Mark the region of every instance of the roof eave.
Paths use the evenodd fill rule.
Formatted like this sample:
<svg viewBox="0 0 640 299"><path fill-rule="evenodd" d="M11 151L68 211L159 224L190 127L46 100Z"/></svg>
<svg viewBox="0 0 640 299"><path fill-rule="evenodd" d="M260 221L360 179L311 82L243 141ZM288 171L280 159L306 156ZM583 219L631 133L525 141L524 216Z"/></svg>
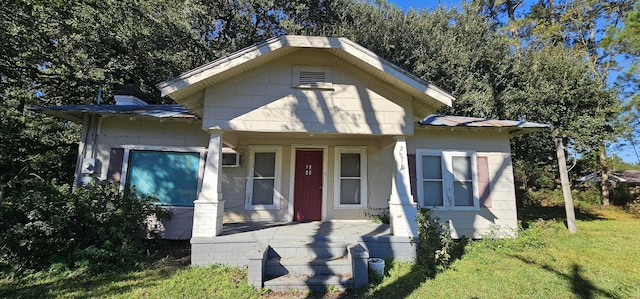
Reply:
<svg viewBox="0 0 640 299"><path fill-rule="evenodd" d="M216 60L184 73L176 77L156 85L160 90L162 96L168 96L180 103L181 98L198 91L197 90L187 91L177 97L178 92L192 86L199 90L206 87L205 80L215 76L261 57L265 57L275 52L288 48L304 48L337 49L343 51L353 58L368 66L373 68L380 72L386 73L400 82L403 89L416 98L436 108L441 107L445 105L451 107L455 98L445 91L411 74L356 43L344 38L301 36L287 35L273 38L259 44L241 50L223 58ZM198 84L203 84L199 87L194 86Z"/></svg>

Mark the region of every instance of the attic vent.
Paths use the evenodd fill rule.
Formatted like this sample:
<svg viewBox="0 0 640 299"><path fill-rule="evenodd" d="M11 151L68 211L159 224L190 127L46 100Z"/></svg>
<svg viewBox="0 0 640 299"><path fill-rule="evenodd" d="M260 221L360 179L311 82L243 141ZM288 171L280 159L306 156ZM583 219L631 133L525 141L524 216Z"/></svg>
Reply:
<svg viewBox="0 0 640 299"><path fill-rule="evenodd" d="M304 71L300 71L299 74L299 83L300 85L304 85L317 86L317 85L326 83L326 73L324 72Z"/></svg>
<svg viewBox="0 0 640 299"><path fill-rule="evenodd" d="M306 66L294 66L293 69L292 87L303 88L331 89L332 89L332 73L330 67Z"/></svg>

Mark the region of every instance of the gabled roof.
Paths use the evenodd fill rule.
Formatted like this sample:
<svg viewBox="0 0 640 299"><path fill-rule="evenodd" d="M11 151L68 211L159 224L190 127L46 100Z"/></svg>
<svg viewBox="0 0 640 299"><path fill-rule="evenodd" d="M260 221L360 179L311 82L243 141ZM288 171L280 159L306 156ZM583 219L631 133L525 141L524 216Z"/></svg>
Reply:
<svg viewBox="0 0 640 299"><path fill-rule="evenodd" d="M504 128L508 129L510 134L519 134L553 127L551 125L532 122L507 120L500 120L481 118L445 115L432 114L417 123L423 126L446 127L494 128Z"/></svg>
<svg viewBox="0 0 640 299"><path fill-rule="evenodd" d="M182 106L178 105L70 105L66 106L56 106L34 107L27 108L30 110L43 113L79 123L83 123L83 116L88 114L99 115L125 115L135 117L169 118L192 119L197 119L198 117L190 112Z"/></svg>
<svg viewBox="0 0 640 299"><path fill-rule="evenodd" d="M203 104L203 90L212 85L304 48L310 48L323 49L336 56L384 81L405 91L424 105L431 107L432 111L446 105L451 106L454 99L452 95L433 85L411 74L363 47L345 38L300 36L286 35L270 39L264 42L241 50L222 58L203 65L157 85L162 95L171 97L178 103L185 106L196 114L200 114Z"/></svg>

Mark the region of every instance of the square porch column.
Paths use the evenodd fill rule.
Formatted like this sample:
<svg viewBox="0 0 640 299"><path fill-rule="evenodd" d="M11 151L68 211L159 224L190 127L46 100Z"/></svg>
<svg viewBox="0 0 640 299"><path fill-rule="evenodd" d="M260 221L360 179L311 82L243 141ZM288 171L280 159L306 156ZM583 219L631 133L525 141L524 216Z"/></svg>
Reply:
<svg viewBox="0 0 640 299"><path fill-rule="evenodd" d="M223 196L221 188L222 174L222 146L223 148L222 136L223 132L218 130L209 130L210 136L208 151L201 190L197 200L194 203L194 212L193 221L192 238L201 238L214 237L218 235L222 232L224 204Z"/></svg>
<svg viewBox="0 0 640 299"><path fill-rule="evenodd" d="M407 154L406 138L402 135L394 138L396 140L393 153L395 163L394 173L392 179L392 190L389 203L389 209L392 234L396 236L418 237L417 226L417 204L413 202L413 197L411 193L409 170Z"/></svg>

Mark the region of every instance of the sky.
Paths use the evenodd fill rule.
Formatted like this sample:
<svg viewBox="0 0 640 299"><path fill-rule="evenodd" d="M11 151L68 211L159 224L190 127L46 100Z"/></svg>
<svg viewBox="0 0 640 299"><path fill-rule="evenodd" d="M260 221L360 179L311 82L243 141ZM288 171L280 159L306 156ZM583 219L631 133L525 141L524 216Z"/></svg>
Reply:
<svg viewBox="0 0 640 299"><path fill-rule="evenodd" d="M404 9L414 8L417 9L432 9L437 7L440 5L444 5L448 7L461 5L461 3L466 1L458 0L387 0L387 2L395 4ZM630 145L625 145L621 143L616 143L609 147L608 154L612 154L614 153L620 157L626 162L637 164L640 164L640 162L637 157L632 146ZM530 4L531 0L525 0L525 5Z"/></svg>
<svg viewBox="0 0 640 299"><path fill-rule="evenodd" d="M386 0L390 3L394 3L403 8L415 8L417 9L428 8L428 9L437 7L441 4L447 6L453 6L458 5L463 1L457 0Z"/></svg>

